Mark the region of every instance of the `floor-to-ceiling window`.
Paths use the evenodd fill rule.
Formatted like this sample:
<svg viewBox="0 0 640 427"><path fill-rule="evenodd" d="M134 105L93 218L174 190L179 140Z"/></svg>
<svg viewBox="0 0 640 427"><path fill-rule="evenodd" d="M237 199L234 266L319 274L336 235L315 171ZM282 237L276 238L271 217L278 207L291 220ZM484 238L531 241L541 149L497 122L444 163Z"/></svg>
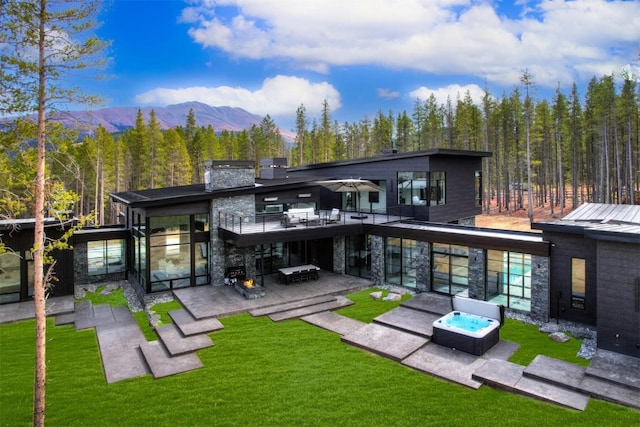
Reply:
<svg viewBox="0 0 640 427"><path fill-rule="evenodd" d="M261 245L257 245L255 249L256 269L256 273L259 277L264 272L264 276L275 273L281 268L288 266L288 252L289 254L288 243L278 242L273 244Z"/></svg>
<svg viewBox="0 0 640 427"><path fill-rule="evenodd" d="M133 240L133 262L130 270L147 292L155 292L209 283L209 218L208 214L182 215L146 218L136 213L133 217ZM147 274L149 279L147 284Z"/></svg>
<svg viewBox="0 0 640 427"><path fill-rule="evenodd" d="M416 264L415 260L418 255L416 248L416 241L411 239L387 238L385 241L385 274L387 282L396 285L411 288L416 288Z"/></svg>
<svg viewBox="0 0 640 427"><path fill-rule="evenodd" d="M346 236L345 241L346 273L354 276L366 278L371 278L371 254L370 245L371 239L369 235L359 235L357 236Z"/></svg>
<svg viewBox="0 0 640 427"><path fill-rule="evenodd" d="M531 255L522 253L493 250L487 250L486 283L486 299L491 302L515 309L527 311L531 311Z"/></svg>
<svg viewBox="0 0 640 427"><path fill-rule="evenodd" d="M453 295L460 293L468 289L468 247L437 243L433 243L431 254L431 290L435 292Z"/></svg>

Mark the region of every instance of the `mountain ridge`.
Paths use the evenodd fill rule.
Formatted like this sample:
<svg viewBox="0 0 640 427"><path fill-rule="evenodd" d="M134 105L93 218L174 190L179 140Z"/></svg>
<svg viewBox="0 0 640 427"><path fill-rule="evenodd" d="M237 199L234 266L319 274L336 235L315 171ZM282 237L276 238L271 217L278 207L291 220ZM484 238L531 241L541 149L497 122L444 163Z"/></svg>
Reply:
<svg viewBox="0 0 640 427"><path fill-rule="evenodd" d="M66 127L76 128L80 127L91 130L101 125L110 133L122 131L135 127L135 123L138 110L142 112L146 124L149 119L149 114L153 110L162 130L185 125L187 116L190 110L193 109L197 126L211 126L217 131L227 130L232 131L239 131L250 129L252 125L261 123L262 117L238 107L221 106L217 107L194 101L170 105L163 107L150 106L142 107L130 106L105 108L93 111L85 110L60 113L52 118L56 121L61 123Z"/></svg>

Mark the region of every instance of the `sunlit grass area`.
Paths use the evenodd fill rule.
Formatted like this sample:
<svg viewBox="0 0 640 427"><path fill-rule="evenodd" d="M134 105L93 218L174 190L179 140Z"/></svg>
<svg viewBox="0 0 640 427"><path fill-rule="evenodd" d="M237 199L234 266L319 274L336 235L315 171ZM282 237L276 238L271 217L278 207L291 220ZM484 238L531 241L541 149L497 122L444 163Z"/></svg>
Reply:
<svg viewBox="0 0 640 427"><path fill-rule="evenodd" d="M440 380L343 343L338 335L297 320L278 322L243 314L220 319L226 328L210 335L216 345L197 352L205 367L198 370L156 380L149 376L109 384L105 383L95 331L76 331L73 326L54 327L53 318L48 321L47 349L48 371L47 404L47 424L53 426L197 426L201 425L298 426L352 425L357 426L405 425L466 426L563 426L576 425L605 426L638 424L638 411L592 399L584 412L573 411L484 386L475 390ZM25 321L0 326L0 426L31 425L34 346L34 321ZM351 295L356 304L342 313L363 319L376 316L393 307L395 303L375 301L368 296L370 290ZM523 327L514 320L505 325L505 339L520 342L532 354L539 345L537 337L548 339L535 328ZM175 309L173 302L153 309L166 312ZM570 355L574 350L562 344L552 343Z"/></svg>

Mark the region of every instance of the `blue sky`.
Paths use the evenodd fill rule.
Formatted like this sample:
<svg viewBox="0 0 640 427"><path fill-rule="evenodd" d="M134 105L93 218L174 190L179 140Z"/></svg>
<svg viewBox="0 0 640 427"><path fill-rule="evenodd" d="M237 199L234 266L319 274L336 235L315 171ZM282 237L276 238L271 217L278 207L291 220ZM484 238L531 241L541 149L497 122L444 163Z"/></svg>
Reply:
<svg viewBox="0 0 640 427"><path fill-rule="evenodd" d="M379 110L412 113L416 98L427 99L432 92L443 104L449 95L454 103L468 91L478 101L486 84L494 96L510 92L526 68L533 74L537 98L549 97L558 85L567 94L575 81L583 91L590 78L629 69L637 73L640 44L640 2L588 0L576 1L422 0L113 0L100 18L103 23L97 35L111 41L111 78L86 87L88 91L106 97L106 106L161 106L194 100L212 105L240 107L262 116L270 114L282 129L292 129L297 107L304 103L309 119L318 118L323 99L327 99L334 119L340 122L361 120L367 114L371 119Z"/></svg>

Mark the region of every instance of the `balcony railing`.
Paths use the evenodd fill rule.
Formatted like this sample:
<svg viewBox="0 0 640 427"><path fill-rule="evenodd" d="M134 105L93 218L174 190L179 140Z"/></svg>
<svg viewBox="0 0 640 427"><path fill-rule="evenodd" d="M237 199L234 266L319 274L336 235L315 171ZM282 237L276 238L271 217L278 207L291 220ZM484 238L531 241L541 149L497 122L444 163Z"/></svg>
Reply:
<svg viewBox="0 0 640 427"><path fill-rule="evenodd" d="M331 218L331 210L321 210L312 216L302 217L300 221L296 221L295 224L289 224L282 220L282 215L260 215L253 217L242 215L225 213L220 211L218 213L217 225L221 228L239 234L243 234L273 232L287 230L299 230L305 228L330 227L338 225L359 224L357 223L372 224L381 224L409 219L412 217L396 215L390 212L376 212L372 211L368 212L340 211L340 215L339 219Z"/></svg>

